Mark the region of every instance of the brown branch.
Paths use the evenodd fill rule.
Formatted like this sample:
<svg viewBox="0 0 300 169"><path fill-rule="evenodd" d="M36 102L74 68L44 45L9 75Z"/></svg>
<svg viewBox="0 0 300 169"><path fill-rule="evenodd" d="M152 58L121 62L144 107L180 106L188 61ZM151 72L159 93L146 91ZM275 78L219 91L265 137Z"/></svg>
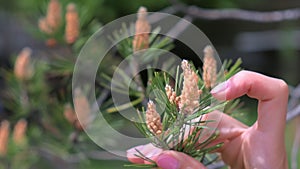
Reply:
<svg viewBox="0 0 300 169"><path fill-rule="evenodd" d="M239 9L206 9L195 6L190 6L181 9L181 12L188 14L193 17L203 19L211 20L228 19L234 19L248 21L265 23L278 22L289 20L296 20L300 18L300 8L288 9L284 10L280 10L268 12L264 12L254 11Z"/></svg>
<svg viewBox="0 0 300 169"><path fill-rule="evenodd" d="M189 15L194 18L204 19L209 20L232 19L248 21L266 23L275 22L279 22L287 20L296 20L300 18L300 8L289 9L264 12L258 11L254 11L239 9L207 9L192 5L188 6L176 0L169 0L173 7L180 12L184 13L185 15Z"/></svg>

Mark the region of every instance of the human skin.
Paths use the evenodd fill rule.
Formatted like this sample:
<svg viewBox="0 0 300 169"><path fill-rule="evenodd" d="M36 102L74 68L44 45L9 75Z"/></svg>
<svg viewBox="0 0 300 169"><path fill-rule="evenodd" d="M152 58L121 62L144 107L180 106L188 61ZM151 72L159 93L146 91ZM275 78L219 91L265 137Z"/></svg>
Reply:
<svg viewBox="0 0 300 169"><path fill-rule="evenodd" d="M273 78L257 73L249 71L241 71L225 82L215 87L211 92L214 97L220 100L231 100L237 98L246 94L250 97L258 100L258 109L257 107L258 116L257 120L253 125L249 127L235 119L223 113L222 117L217 127L220 133L219 137L215 140L213 144L223 142L224 144L221 148L217 150L221 155L223 161L233 169L287 169L288 165L284 140L284 133L285 129L288 97L288 85L282 80ZM201 163L189 156L183 153L172 151L164 151L150 144L136 147L127 151L127 158L134 163L148 163L134 156L136 153L135 148L139 150L148 157L154 160L161 169L183 169L206 168ZM214 116L219 116L221 112L214 111L208 115L212 120Z"/></svg>

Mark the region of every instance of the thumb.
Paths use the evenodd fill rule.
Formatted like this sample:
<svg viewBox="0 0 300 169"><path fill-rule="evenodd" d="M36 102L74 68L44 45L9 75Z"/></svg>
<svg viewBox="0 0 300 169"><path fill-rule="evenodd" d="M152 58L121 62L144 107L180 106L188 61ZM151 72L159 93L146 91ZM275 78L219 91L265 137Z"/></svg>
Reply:
<svg viewBox="0 0 300 169"><path fill-rule="evenodd" d="M202 169L206 169L205 166L195 159L183 153L174 151L163 151L165 152L161 153L155 161L158 166L159 167L163 169L195 169L193 168Z"/></svg>

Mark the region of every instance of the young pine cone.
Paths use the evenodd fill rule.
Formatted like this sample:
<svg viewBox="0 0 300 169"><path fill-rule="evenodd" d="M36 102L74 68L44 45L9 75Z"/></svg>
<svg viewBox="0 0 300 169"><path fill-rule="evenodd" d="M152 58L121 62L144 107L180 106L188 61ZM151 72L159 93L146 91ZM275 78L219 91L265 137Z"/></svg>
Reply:
<svg viewBox="0 0 300 169"><path fill-rule="evenodd" d="M170 103L174 104L179 105L180 99L180 97L176 96L176 94L172 87L170 85L166 85L165 90L166 90L166 94L170 102Z"/></svg>
<svg viewBox="0 0 300 169"><path fill-rule="evenodd" d="M182 63L181 67L182 67L184 75L183 78L183 88L181 92L179 108L181 112L188 115L192 114L199 105L199 99L200 95L202 92L203 91L199 90L198 85L199 78L195 72L191 69L189 63L185 60L183 60Z"/></svg>
<svg viewBox="0 0 300 169"><path fill-rule="evenodd" d="M57 0L50 0L49 5L48 3L48 8L46 18L46 22L50 29L54 32L58 31L57 30L60 26L62 18L61 5L59 1Z"/></svg>
<svg viewBox="0 0 300 169"><path fill-rule="evenodd" d="M15 62L14 69L14 73L17 78L22 81L27 80L28 80L32 77L33 73L33 70L30 62L31 60L31 54L32 52L30 48L24 48L19 54Z"/></svg>
<svg viewBox="0 0 300 169"><path fill-rule="evenodd" d="M212 47L210 46L206 46L204 50L204 54L203 69L203 80L206 88L209 88L207 89L214 87L215 83L216 83L217 73L217 65L216 61L214 57L214 51Z"/></svg>
<svg viewBox="0 0 300 169"><path fill-rule="evenodd" d="M14 127L13 134L13 141L18 145L22 145L24 143L26 135L27 127L27 121L24 119L20 119L16 124Z"/></svg>
<svg viewBox="0 0 300 169"><path fill-rule="evenodd" d="M140 7L138 11L138 18L135 25L135 35L133 41L133 51L135 52L142 49L146 49L149 48L149 33L151 29L151 27L147 19L147 9L144 7Z"/></svg>
<svg viewBox="0 0 300 169"><path fill-rule="evenodd" d="M74 103L74 107L77 115L76 123L74 124L77 129L81 130L87 128L90 123L91 119L91 112L90 105L87 98L78 87L77 89L75 89ZM80 121L80 123L77 122Z"/></svg>
<svg viewBox="0 0 300 169"><path fill-rule="evenodd" d="M80 124L79 120L78 120L73 108L72 108L70 104L66 104L68 105L65 105L64 110L64 116L66 120L78 130L81 131L83 130L83 126Z"/></svg>
<svg viewBox="0 0 300 169"><path fill-rule="evenodd" d="M50 0L49 4L48 5L46 17L40 19L38 25L39 25L39 29L43 32L50 35L51 34L55 33L59 28L61 24L62 18L61 4L60 3L58 0Z"/></svg>
<svg viewBox="0 0 300 169"><path fill-rule="evenodd" d="M48 24L46 18L44 17L42 18L40 18L38 22L38 26L41 32L45 33L49 35L53 33L53 31Z"/></svg>
<svg viewBox="0 0 300 169"><path fill-rule="evenodd" d="M79 36L80 32L80 26L78 13L76 9L76 5L73 3L69 3L67 7L67 11L65 17L66 21L65 34L65 39L68 44L72 44L76 41Z"/></svg>
<svg viewBox="0 0 300 169"><path fill-rule="evenodd" d="M9 129L10 124L9 122L5 120L6 121L2 121L0 125L0 156L6 156L7 152L8 144L9 135L10 131L10 127Z"/></svg>
<svg viewBox="0 0 300 169"><path fill-rule="evenodd" d="M160 135L162 132L162 127L161 118L157 111L156 112L156 107L154 103L150 100L148 103L146 113L146 123L149 130L155 135Z"/></svg>

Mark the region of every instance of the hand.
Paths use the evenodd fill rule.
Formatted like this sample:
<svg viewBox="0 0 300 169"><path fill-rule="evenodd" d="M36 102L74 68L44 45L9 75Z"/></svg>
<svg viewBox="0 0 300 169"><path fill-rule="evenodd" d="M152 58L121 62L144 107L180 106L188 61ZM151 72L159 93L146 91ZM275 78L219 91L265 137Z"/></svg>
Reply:
<svg viewBox="0 0 300 169"><path fill-rule="evenodd" d="M288 167L285 149L284 138L284 134L286 118L288 95L288 87L284 81L248 71L241 71L225 82L214 88L210 93L216 98L222 100L231 100L246 94L250 97L258 100L258 118L254 125L248 127L228 115L224 114L217 128L220 132L219 137L214 141L214 145L223 141L224 145L218 151L221 155L225 163L229 165L233 169L271 169L287 169ZM206 168L200 163L183 153L171 151L163 151L150 144L136 147L148 157L154 160L160 168L167 169ZM134 156L136 153L134 148L127 151L127 158L134 163L144 163L145 161ZM219 115L220 112L214 112L207 114L212 120L214 116Z"/></svg>

